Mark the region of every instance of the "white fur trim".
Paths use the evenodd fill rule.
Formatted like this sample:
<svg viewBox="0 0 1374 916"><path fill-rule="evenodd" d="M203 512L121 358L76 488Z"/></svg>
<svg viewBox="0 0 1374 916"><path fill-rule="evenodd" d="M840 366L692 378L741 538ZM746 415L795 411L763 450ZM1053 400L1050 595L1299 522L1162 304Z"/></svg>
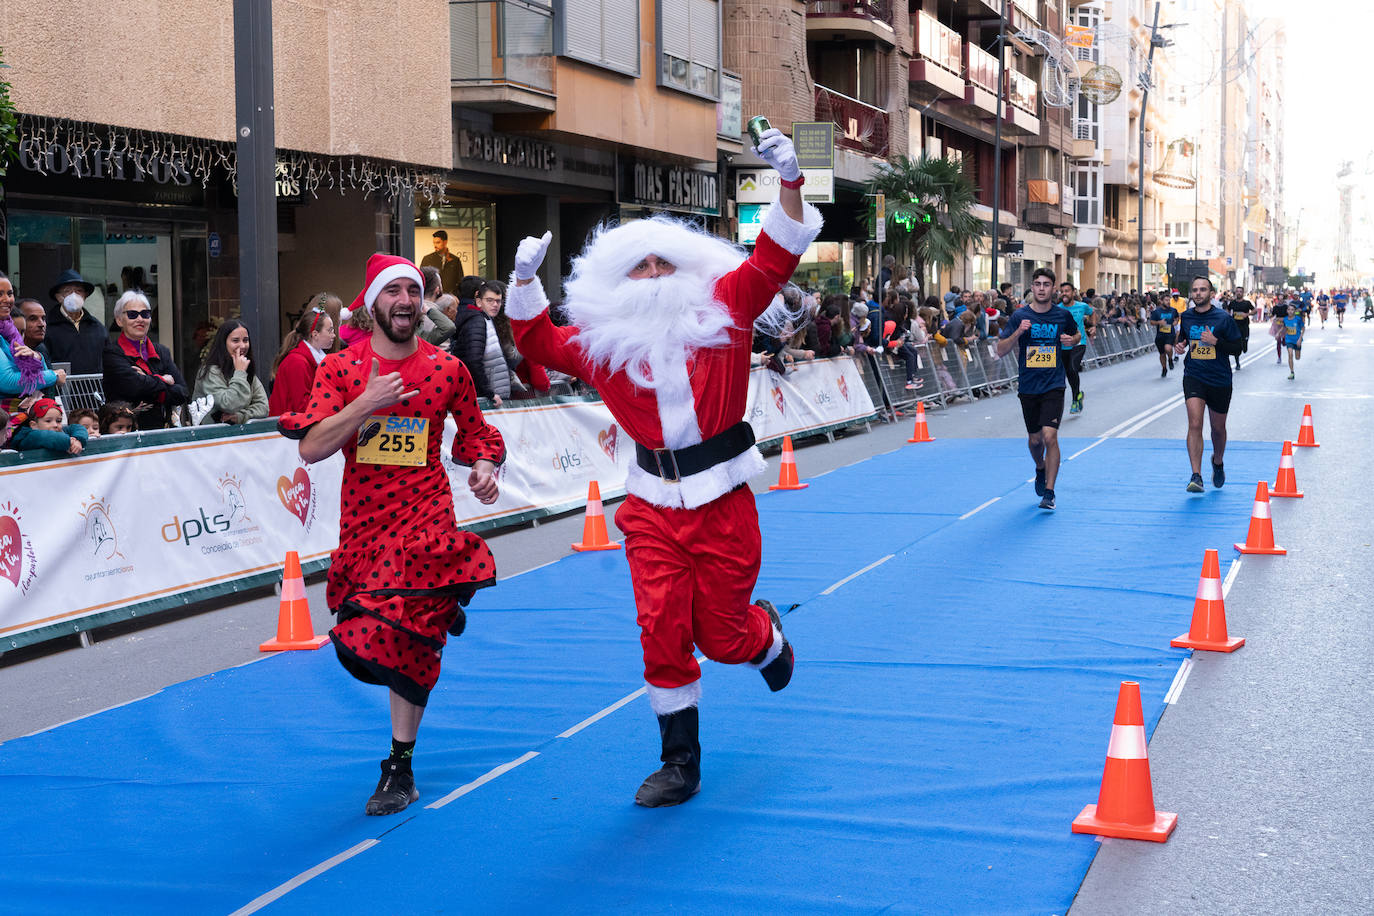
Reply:
<svg viewBox="0 0 1374 916"><path fill-rule="evenodd" d="M686 369L686 353L680 346L666 358L653 353L648 361L654 384L653 395L655 396L665 447L672 449L679 449L700 443L702 439L697 418L693 393Z"/></svg>
<svg viewBox="0 0 1374 916"><path fill-rule="evenodd" d="M819 233L824 223L819 210L811 204L803 204L803 220L799 222L794 220L787 215L779 202L769 207L761 228L761 233L767 235L781 247L795 255L801 256Z"/></svg>
<svg viewBox="0 0 1374 916"><path fill-rule="evenodd" d="M676 688L663 688L646 683L646 690L653 712L657 715L668 715L698 705L701 697L701 685L699 677L696 681Z"/></svg>
<svg viewBox="0 0 1374 916"><path fill-rule="evenodd" d="M518 284L517 277L512 273L506 292L505 312L513 320L532 320L548 308L549 304L540 280L535 277L531 283L522 286Z"/></svg>
<svg viewBox="0 0 1374 916"><path fill-rule="evenodd" d="M704 505L744 483L767 468L766 462L757 448L751 448L732 459L695 474L687 476L677 483L671 483L646 472L634 462L630 463L626 486L628 492L660 507L693 509Z"/></svg>
<svg viewBox="0 0 1374 916"><path fill-rule="evenodd" d="M783 644L783 637L781 632L776 627L772 627L773 641L767 650L763 660L759 663L747 662L747 666L757 669L761 669L769 664L773 661L780 655Z"/></svg>
<svg viewBox="0 0 1374 916"><path fill-rule="evenodd" d="M410 263L392 264L382 269L368 286L363 297L365 306L370 313L377 297L384 287L393 281L400 278L409 278L415 280L423 291L424 285L424 278L418 267Z"/></svg>
<svg viewBox="0 0 1374 916"><path fill-rule="evenodd" d="M741 248L686 221L661 214L650 218L630 221L614 226L604 224L598 227L583 251L575 260L564 290L570 300L603 295L605 290L621 282L636 264L650 254L673 263L678 269L712 281L739 266L747 256Z"/></svg>

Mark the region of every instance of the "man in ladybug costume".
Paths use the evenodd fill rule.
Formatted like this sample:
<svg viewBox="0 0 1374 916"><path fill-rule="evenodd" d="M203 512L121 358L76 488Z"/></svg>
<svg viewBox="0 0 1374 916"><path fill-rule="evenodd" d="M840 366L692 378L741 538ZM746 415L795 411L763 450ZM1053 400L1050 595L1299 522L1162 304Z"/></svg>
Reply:
<svg viewBox="0 0 1374 916"><path fill-rule="evenodd" d="M625 541L640 626L648 696L659 723L663 766L644 781L634 800L646 808L680 804L700 789L698 703L702 692L695 648L714 661L758 668L773 692L788 685L795 662L774 606L751 596L760 569L761 541L754 498L745 481L766 468L745 415L753 326L793 274L801 256L822 227L819 211L802 201L800 173L790 139L771 128L760 136L757 154L777 170L783 187L751 255L686 223L662 216L599 229L574 263L562 303L570 325L556 328L547 312L548 301L536 275L552 236L525 238L519 246L506 305L519 349L530 360L581 378L596 389L623 430L637 443L627 482L628 497L615 515Z"/></svg>
<svg viewBox="0 0 1374 916"><path fill-rule="evenodd" d="M389 687L392 743L376 790L365 806L366 815L396 814L418 798L411 764L417 730L440 670L440 657L448 635L461 635L465 619L463 607L476 590L495 583L494 559L483 539L457 528L450 481L440 459L444 422L451 414L458 428L452 444L452 460L471 469L467 484L484 505L498 499L495 469L506 457L501 433L484 421L470 375L459 360L416 336L423 310L423 277L414 262L377 253L368 260L363 289L351 307L370 311L375 323L371 338L326 357L318 368L306 410L281 416L278 431L298 441L300 457L310 464L344 452L339 546L331 556L326 599L338 622L329 633L343 667L360 681Z"/></svg>

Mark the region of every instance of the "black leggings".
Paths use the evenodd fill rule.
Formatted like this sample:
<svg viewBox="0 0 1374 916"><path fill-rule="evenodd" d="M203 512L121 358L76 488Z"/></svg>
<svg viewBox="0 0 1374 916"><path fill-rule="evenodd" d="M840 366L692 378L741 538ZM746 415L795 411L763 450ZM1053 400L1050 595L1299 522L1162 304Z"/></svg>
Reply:
<svg viewBox="0 0 1374 916"><path fill-rule="evenodd" d="M905 364L906 380L909 382L914 381L918 366L917 350L909 343L904 342L894 351L904 360Z"/></svg>
<svg viewBox="0 0 1374 916"><path fill-rule="evenodd" d="M1086 345L1080 344L1067 353L1065 359L1065 371L1066 377L1071 387L1073 397L1077 397L1081 391L1080 377L1083 360L1086 352Z"/></svg>

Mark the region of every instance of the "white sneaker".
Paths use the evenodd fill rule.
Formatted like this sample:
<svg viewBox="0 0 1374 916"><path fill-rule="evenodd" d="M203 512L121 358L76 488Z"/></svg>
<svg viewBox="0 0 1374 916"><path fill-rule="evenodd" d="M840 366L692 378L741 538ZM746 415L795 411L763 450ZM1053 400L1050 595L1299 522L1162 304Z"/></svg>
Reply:
<svg viewBox="0 0 1374 916"><path fill-rule="evenodd" d="M214 404L213 396L206 395L201 398L191 401L189 407L193 427L200 425L202 422L211 411Z"/></svg>

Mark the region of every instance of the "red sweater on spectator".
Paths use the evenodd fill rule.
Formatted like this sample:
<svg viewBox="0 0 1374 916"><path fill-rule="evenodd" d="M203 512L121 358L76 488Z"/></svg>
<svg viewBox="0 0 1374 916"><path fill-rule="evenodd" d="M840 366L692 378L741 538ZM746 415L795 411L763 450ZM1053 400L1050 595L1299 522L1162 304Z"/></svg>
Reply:
<svg viewBox="0 0 1374 916"><path fill-rule="evenodd" d="M289 412L302 412L308 406L316 372L318 366L308 344L302 340L296 347L287 353L277 368L269 401L269 416L280 416Z"/></svg>

